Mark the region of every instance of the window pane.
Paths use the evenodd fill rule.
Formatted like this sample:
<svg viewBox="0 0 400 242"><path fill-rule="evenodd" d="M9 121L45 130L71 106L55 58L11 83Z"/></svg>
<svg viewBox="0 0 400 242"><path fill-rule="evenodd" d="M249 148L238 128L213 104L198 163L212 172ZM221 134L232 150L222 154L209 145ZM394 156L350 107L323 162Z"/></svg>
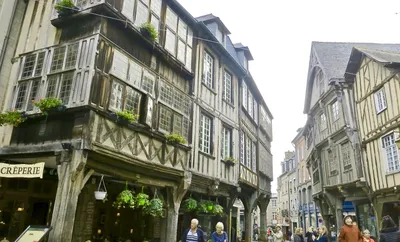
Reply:
<svg viewBox="0 0 400 242"><path fill-rule="evenodd" d="M183 108L184 101L183 103L184 98L184 94L177 90L175 90L174 93L174 107L179 110L182 111L184 111L184 106Z"/></svg>
<svg viewBox="0 0 400 242"><path fill-rule="evenodd" d="M179 18L178 29L178 34L180 38L182 38L183 41L186 42L187 30L187 24L180 19Z"/></svg>
<svg viewBox="0 0 400 242"><path fill-rule="evenodd" d="M57 97L57 87L59 75L53 75L49 77L48 78L48 84L46 92L46 97Z"/></svg>
<svg viewBox="0 0 400 242"><path fill-rule="evenodd" d="M25 83L20 83L18 90L18 93L16 101L15 108L16 109L18 110L23 109L24 104L26 100L27 91L28 83L29 82L23 82Z"/></svg>
<svg viewBox="0 0 400 242"><path fill-rule="evenodd" d="M63 66L64 59L66 47L64 46L56 48L55 47L54 51L52 63L51 68L51 72L59 71L62 70Z"/></svg>
<svg viewBox="0 0 400 242"><path fill-rule="evenodd" d="M62 79L60 93L60 100L62 100L63 104L66 105L69 103L69 100L72 88L73 76L73 72L68 72L70 73L65 73L62 75Z"/></svg>
<svg viewBox="0 0 400 242"><path fill-rule="evenodd" d="M32 84L28 101L27 107L27 111L29 111L33 110L33 100L37 100L37 97L40 84L40 80L34 80L33 82L32 80Z"/></svg>
<svg viewBox="0 0 400 242"><path fill-rule="evenodd" d="M154 90L154 88L155 76L147 71L144 71L143 75L142 88L145 91L151 94L153 94Z"/></svg>
<svg viewBox="0 0 400 242"><path fill-rule="evenodd" d="M165 47L167 51L168 51L175 56L176 53L175 48L176 42L176 38L175 34L168 29L166 30L166 34Z"/></svg>
<svg viewBox="0 0 400 242"><path fill-rule="evenodd" d="M181 40L179 40L178 43L178 53L177 57L181 62L185 63L185 50L186 44Z"/></svg>
<svg viewBox="0 0 400 242"><path fill-rule="evenodd" d="M68 46L67 53L65 68L65 69L74 68L76 63L78 51L79 43L75 43Z"/></svg>
<svg viewBox="0 0 400 242"><path fill-rule="evenodd" d="M200 151L207 153L210 153L211 149L210 150L211 132L211 119L208 117L204 115L201 115L199 135L199 147Z"/></svg>
<svg viewBox="0 0 400 242"><path fill-rule="evenodd" d="M125 110L134 111L135 114L139 114L140 101L141 97L141 93L133 89L134 88L127 87L126 99Z"/></svg>
<svg viewBox="0 0 400 242"><path fill-rule="evenodd" d="M159 128L165 131L169 132L171 128L171 123L172 111L164 106L162 105L160 105L160 113Z"/></svg>
<svg viewBox="0 0 400 242"><path fill-rule="evenodd" d="M137 8L136 16L135 25L139 27L143 24L148 22L149 12L148 7L141 2L139 1L138 0L137 5L138 3Z"/></svg>
<svg viewBox="0 0 400 242"><path fill-rule="evenodd" d="M27 56L26 55L24 66L22 73L21 78L24 78L31 77L33 72L34 67L36 59L36 54L32 54Z"/></svg>
<svg viewBox="0 0 400 242"><path fill-rule="evenodd" d="M231 75L227 72L225 71L224 75L224 79L223 96L224 100L228 101L226 102L231 102L231 83L232 79Z"/></svg>
<svg viewBox="0 0 400 242"><path fill-rule="evenodd" d="M247 109L248 95L247 89L247 85L243 82L242 87L242 100L243 104L242 104L245 109Z"/></svg>
<svg viewBox="0 0 400 242"><path fill-rule="evenodd" d="M110 100L110 105L109 103L110 109L114 109L114 111L120 111L122 108L122 102L123 90L123 86L119 83L114 81L112 85L111 95Z"/></svg>
<svg viewBox="0 0 400 242"><path fill-rule="evenodd" d="M185 67L189 70L191 70L192 66L191 67L192 63L192 49L188 46L187 45L186 52L186 63Z"/></svg>
<svg viewBox="0 0 400 242"><path fill-rule="evenodd" d="M140 87L141 83L142 75L142 68L140 65L133 61L129 61L129 80L128 80L130 84L136 86L136 87Z"/></svg>
<svg viewBox="0 0 400 242"><path fill-rule="evenodd" d="M37 64L34 76L40 76L42 75L43 65L44 64L45 52L42 52L38 54L38 57Z"/></svg>
<svg viewBox="0 0 400 242"><path fill-rule="evenodd" d="M173 92L173 87L172 87L164 82L162 80L160 83L161 88L160 93L160 99L164 102L172 106L173 104L173 97L174 99Z"/></svg>
<svg viewBox="0 0 400 242"><path fill-rule="evenodd" d="M213 59L210 54L209 54L206 52L204 52L203 71L203 81L208 87L212 88L213 86Z"/></svg>
<svg viewBox="0 0 400 242"><path fill-rule="evenodd" d="M182 136L184 136L187 140L189 136L189 124L190 122L188 118L184 117L183 120Z"/></svg>
<svg viewBox="0 0 400 242"><path fill-rule="evenodd" d="M176 14L168 7L167 6L166 17L166 22L167 26L173 30L175 33L177 29L178 18Z"/></svg>
<svg viewBox="0 0 400 242"><path fill-rule="evenodd" d="M242 164L246 163L244 162L245 158L244 159L245 149L245 135L243 131L240 131L240 160L241 164Z"/></svg>
<svg viewBox="0 0 400 242"><path fill-rule="evenodd" d="M159 26L160 22L159 18L154 15L152 15L151 18L151 23L154 27L157 33L159 33ZM159 38L157 35L157 42Z"/></svg>
<svg viewBox="0 0 400 242"><path fill-rule="evenodd" d="M154 13L158 16L161 16L162 2L162 0L151 0L151 9L153 12Z"/></svg>
<svg viewBox="0 0 400 242"><path fill-rule="evenodd" d="M173 133L176 133L182 135L182 120L183 116L175 113L174 115L173 128Z"/></svg>

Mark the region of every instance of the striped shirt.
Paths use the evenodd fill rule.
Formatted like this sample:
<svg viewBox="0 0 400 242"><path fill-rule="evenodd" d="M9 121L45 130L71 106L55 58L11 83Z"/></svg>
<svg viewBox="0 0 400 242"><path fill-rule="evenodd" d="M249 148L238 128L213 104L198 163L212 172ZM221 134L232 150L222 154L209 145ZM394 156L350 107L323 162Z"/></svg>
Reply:
<svg viewBox="0 0 400 242"><path fill-rule="evenodd" d="M184 242L198 242L198 236L197 231L193 233L191 232L193 231L189 230L187 236L186 241Z"/></svg>

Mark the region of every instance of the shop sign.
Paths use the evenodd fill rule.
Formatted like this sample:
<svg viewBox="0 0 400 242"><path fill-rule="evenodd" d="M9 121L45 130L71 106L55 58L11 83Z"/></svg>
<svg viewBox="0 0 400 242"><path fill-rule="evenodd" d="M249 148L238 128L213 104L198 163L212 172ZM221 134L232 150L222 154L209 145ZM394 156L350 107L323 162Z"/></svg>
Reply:
<svg viewBox="0 0 400 242"><path fill-rule="evenodd" d="M0 177L11 178L43 178L43 174L45 162L40 162L42 163L30 164L12 164L0 163Z"/></svg>

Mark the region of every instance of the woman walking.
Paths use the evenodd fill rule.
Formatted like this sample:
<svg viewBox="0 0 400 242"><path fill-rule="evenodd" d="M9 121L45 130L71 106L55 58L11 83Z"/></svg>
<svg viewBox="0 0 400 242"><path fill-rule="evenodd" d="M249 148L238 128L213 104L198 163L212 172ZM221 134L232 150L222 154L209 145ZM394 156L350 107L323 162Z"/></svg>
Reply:
<svg viewBox="0 0 400 242"><path fill-rule="evenodd" d="M224 230L224 226L222 222L218 222L216 225L216 231L212 233L212 242L228 242L228 238L226 232Z"/></svg>
<svg viewBox="0 0 400 242"><path fill-rule="evenodd" d="M303 229L301 228L296 228L293 240L295 241L293 242L304 242L303 231Z"/></svg>

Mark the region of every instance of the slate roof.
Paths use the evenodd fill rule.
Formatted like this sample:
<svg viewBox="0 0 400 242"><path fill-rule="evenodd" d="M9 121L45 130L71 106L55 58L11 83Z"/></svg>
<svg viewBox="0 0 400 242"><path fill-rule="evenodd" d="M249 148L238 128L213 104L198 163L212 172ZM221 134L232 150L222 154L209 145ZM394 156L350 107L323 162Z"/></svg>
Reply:
<svg viewBox="0 0 400 242"><path fill-rule="evenodd" d="M328 81L333 78L343 78L353 47L360 48L365 48L371 50L377 50L393 52L400 52L400 44L390 44L368 43L356 43L334 42L313 42L312 47L315 51L315 52Z"/></svg>
<svg viewBox="0 0 400 242"><path fill-rule="evenodd" d="M219 17L216 16L211 13L206 15L200 16L195 18L197 21L206 23L211 21L215 21L222 27L223 31L227 34L231 34L229 30L224 24Z"/></svg>
<svg viewBox="0 0 400 242"><path fill-rule="evenodd" d="M360 48L367 49L371 51L379 51L396 52L400 53L400 44L367 43L349 42L323 42L313 41L311 48L311 56L314 52L316 56L328 82L332 79L337 78L343 79L345 76L345 74L353 48ZM304 113L307 113L310 108L311 95L311 91L313 87L312 70L311 61L310 57L310 62L309 71L307 79L307 84L305 102Z"/></svg>

